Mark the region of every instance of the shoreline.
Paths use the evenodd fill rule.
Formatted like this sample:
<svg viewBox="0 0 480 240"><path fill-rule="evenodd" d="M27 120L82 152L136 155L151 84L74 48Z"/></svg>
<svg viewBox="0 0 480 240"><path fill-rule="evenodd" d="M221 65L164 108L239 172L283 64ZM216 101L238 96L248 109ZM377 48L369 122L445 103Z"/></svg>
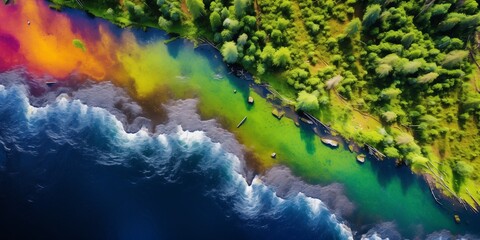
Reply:
<svg viewBox="0 0 480 240"><path fill-rule="evenodd" d="M201 109L206 110L201 112L205 119L211 119L218 115L222 122L223 128L231 130L232 121L236 123L236 117L240 118L252 111L245 129L243 127L240 131L234 130L235 135L251 150L255 152L259 159L263 161L281 163L296 171L296 175L311 182L321 181L330 179L333 182L343 182L354 192L361 190L360 195L357 194L352 196L358 197L359 203L365 204L360 206L370 206L371 204L362 200L367 192L377 193L382 190L383 184L391 180L398 181L397 177L402 178L401 180L406 180L415 179L415 192L418 188L420 182L418 176L413 176L407 168L402 168L398 175L390 162L381 163L380 161L372 161L367 163L368 168L359 165L354 159L354 154L349 153L342 148L335 150L324 145L314 136L322 133L315 133L314 129L319 129L319 127L313 128L313 126L299 122L301 130L294 125L295 120L291 123L290 119L279 121L272 116L270 112L272 108L272 102L278 101L275 99L268 98L269 91L265 90L270 86L262 84L254 84L250 85L252 79L248 82L228 75L229 69L222 60L218 56L218 52L211 47L202 45L195 50L188 50L189 52L201 55L205 60L205 67L209 61L208 66L215 67L221 67L221 74L227 78L217 82L207 74L201 79L210 79L200 81L207 84L202 86L202 95L197 95L205 100L208 105L201 104ZM254 130L256 125L263 128L266 126L276 126L269 136L274 136L277 140L271 141L262 137L260 141L252 139L258 131ZM388 191L393 196L398 196L388 200L383 201L390 207L395 207L393 199L404 199L406 203L413 203L411 194L405 195L407 198L402 198L401 190L395 188L395 191ZM281 142L285 133L290 133L292 138L298 134L300 138L295 140L295 146L283 148L278 142ZM185 46L189 49L193 46L192 41L183 38L172 44L174 49ZM365 179L370 179L372 176L374 180L367 182L369 186L373 187L373 191L366 191L365 187L361 188L357 188L356 183ZM245 97L249 95L249 93L259 100L254 106L247 106ZM162 39L168 38L164 31L158 31L154 29L150 29L145 35L162 35ZM264 154L272 150L277 150L282 151L277 160L270 160L270 154L266 155ZM233 105L242 107L246 105L247 112L243 111L237 112L238 108L224 111ZM423 201L430 202L429 193L422 187L424 193L421 194ZM194 91L187 90L187 94L181 95L188 98L197 96ZM298 114L289 106L292 115L291 119L298 119L299 113ZM72 10L68 8L66 14L77 11L77 15L84 15L84 11ZM227 104L220 104L216 105L215 100L229 99ZM324 165L327 175L330 170L333 173L324 178L321 172ZM211 96L212 88L219 92L220 98ZM125 30L131 32L135 32L143 36L141 30L132 29ZM235 95L231 92L235 89L241 89L239 95ZM159 101L151 102L150 107L155 107ZM143 99L144 104L150 104L149 100ZM332 168L327 166L331 160L333 164ZM399 217L411 216L414 212ZM263 122L255 123L255 118ZM164 93L169 94L169 90L165 89ZM383 176L375 176L378 174L383 175L384 179L379 179ZM125 31L119 28L114 31ZM159 57L159 61L163 61L163 57ZM358 180L352 184L353 178ZM342 177L347 171L348 176ZM308 147L316 147L317 150L312 149ZM258 91L251 91L258 87ZM432 213L439 210L432 209ZM363 212L368 215L368 210ZM263 94L255 94L260 91ZM370 169L370 165L376 165ZM268 134L270 130L265 129ZM260 147L259 143L265 145ZM158 45L163 45L161 41ZM276 102L281 106L281 102ZM345 160L344 164L340 160ZM343 138L337 135L339 139ZM267 143L275 143L271 145ZM417 209L413 205L413 209ZM94 18L90 15L89 18ZM106 20L105 23L110 23ZM308 170L313 168L313 171ZM275 146L273 148L268 146ZM152 59L153 62L157 62ZM228 84L222 83L227 82ZM321 155L316 154L321 153Z"/></svg>
<svg viewBox="0 0 480 240"><path fill-rule="evenodd" d="M443 194L442 189L437 187L436 182L434 178L431 174L426 173L422 174L422 179L425 183L430 191L433 199L435 200L436 204L451 216L451 220L455 222L456 224L461 225L461 224L468 225L474 224L475 220L478 216L479 212L474 208L462 199L458 197L454 197ZM478 203L476 207L480 207Z"/></svg>
<svg viewBox="0 0 480 240"><path fill-rule="evenodd" d="M273 92L269 90L270 85L266 84L259 84L255 83L252 76L242 79L241 77L237 76L243 80L249 81L249 86L276 108L282 110L286 113L284 117L288 118L295 122L300 124L298 127L306 128L320 138L327 137L340 143L340 147L346 150L348 150L358 155L365 154L367 159L371 161L390 161L389 164L394 164L398 159L386 157L381 158L373 152L372 154L371 147L376 151L379 151L366 144L363 146L353 140L349 140L344 137L334 129L332 129L327 125L316 118L307 113L297 112L289 105L282 106L282 100L280 96L276 96ZM420 177L432 192L432 198L444 209L448 211L457 212L463 210L468 213L479 214L477 208L480 208L480 205L472 206L459 197L457 196L449 196L443 192L444 188L440 188L438 187L436 178L430 173L425 172L419 173L413 172L403 161L400 165L396 165L396 168L407 167L414 174ZM299 119L303 117L312 118L313 124L305 123ZM455 206L456 203L462 205L461 209L457 209ZM273 100L267 96L272 93L275 97ZM236 66L239 71L244 70ZM349 146L352 146L353 150L349 150ZM448 205L446 207L442 202ZM317 120L319 124L316 123Z"/></svg>
<svg viewBox="0 0 480 240"><path fill-rule="evenodd" d="M183 229L182 220L192 223L186 228L191 229L197 225L197 219L207 219L213 212L216 221L224 222L226 226L238 228L244 232L243 227L250 222L258 220L262 215L264 211L275 213L280 212L283 220L287 221L286 227L293 225L307 236L313 236L318 232L324 232L324 230L310 232L310 224L317 224L322 223L323 229L337 233L328 223L333 223L337 226L344 226L347 234L352 231L343 224L341 219L337 220L331 215L331 211L319 201L313 200L314 206L306 204L311 202L308 198L301 195L293 198L289 198L285 201L273 196L273 188L266 185L264 180L257 177L253 186L249 187L240 175L240 162L231 154L231 150L225 145L221 147L213 137L220 138L222 145L229 141L234 141L234 135L228 133L212 120L206 121L201 121L195 111L196 100L172 100L168 107L170 113L174 114L164 128L158 131L159 135L149 135L145 129L137 133L125 135L124 130L120 124L112 124L104 119L109 119L115 122L119 120L111 110L118 109L123 109L116 100L107 96L117 95L126 100L125 104L133 103L122 88L105 81L99 84L85 84L87 88L80 87L71 94L80 98L73 97L67 102L63 100L55 99L51 92L46 92L46 96L38 96L42 99L49 99L54 102L45 102L48 114L34 115L41 119L57 119L47 124L32 124L31 129L25 133L13 129L25 129L24 121L11 121L6 123L6 127L14 132L19 132L19 136L28 138L30 133L35 131L42 132L53 127L51 133L59 131L59 135L65 134L63 139L72 139L71 144L62 144L55 141L44 141L54 143L43 148L32 148L29 154L22 155L22 160L28 161L26 156L31 156L30 161L37 161L37 156L33 152L41 152L44 148L62 150L71 148L80 149L82 158L70 159L68 152L57 158L53 157L40 162L41 168L35 164L34 168L48 169L47 173L43 170L41 176L48 178L50 171L61 172L66 171L73 174L66 175L61 174L52 181L44 181L38 177L34 177L31 182L32 188L41 188L49 191L36 192L27 196L15 194L11 201L7 201L3 208L12 209L4 218L16 219L15 212L27 213L21 215L31 219L43 219L53 212L59 211L62 216L70 217L69 226L73 225L71 229L65 228L68 235L73 234L78 236L77 221L83 226L82 230L89 229L91 224L95 229L89 235L93 237L100 236L106 231L108 236L115 233L122 235L126 226L123 221L119 224L111 224L112 219L117 219L119 215L110 213L122 212L126 203L124 199L130 196L141 196L130 202L133 209L126 210L131 214L126 214L126 219L130 220L136 226L139 218L131 218L132 214L144 215L148 214L149 218L140 223L159 223L149 230L161 233L163 228L159 227L165 219L176 221L174 225L179 226L180 233ZM99 228L97 222L82 225L81 216L90 217L83 212L71 215L86 201L102 198L104 191L108 191L110 198L102 201L107 206L113 206L110 211L98 213L100 221L108 224ZM21 86L23 78L15 81L5 89L8 95L0 94L0 96L18 96L30 103L24 106L23 101L16 101L12 104L4 106L13 112L20 108L25 114L32 108L36 108L30 99L32 95L26 92L18 91L15 86ZM95 140L87 140L84 145L84 138L76 138L76 132L67 133L72 126L80 126L87 135L93 123L101 129L110 129L105 131L99 130L98 134L111 148L105 148L96 144ZM67 202L68 207L59 207L58 204L50 205L58 198L65 200L63 188L54 188L56 184L66 178L69 179L72 175L76 176L74 182L67 181L75 193L80 192L62 203ZM18 221L9 221L9 225L16 226L15 233L9 236L22 235L29 226ZM218 236L218 228L207 221L203 238ZM300 221L296 221L289 211L283 207L282 202L291 206L303 216ZM23 167L21 173L14 176L26 184L31 181L22 181L24 174L29 176L29 166ZM62 226L61 219L48 220L47 229L54 229L58 225ZM170 216L178 216L178 218L164 218L166 211L155 211L155 206L160 206L164 209L172 209ZM273 217L260 219L261 223L278 224L277 218ZM31 211L31 206L43 209L50 204L49 211L39 213ZM162 159L159 161L152 161L152 155L146 154L147 149L167 154L154 154L153 159ZM216 208L198 208L197 203L202 204L202 200ZM83 115L79 112L86 108L94 111L98 114ZM29 145L25 141L9 140L6 134L10 148L14 143ZM201 218L194 218L186 212L194 212L199 209ZM26 201L29 206L15 208L15 203ZM20 168L20 166L9 166L5 175ZM103 155L116 156L112 162L97 155ZM190 129L178 129L178 122L183 126L185 120ZM217 130L219 134L211 135L202 130L194 130L201 128L213 132ZM102 185L97 188L91 188L90 180ZM262 232L267 233L263 236L271 236L269 229L262 228ZM133 112L125 109L119 114L128 115ZM40 138L50 139L55 137L50 135L46 136L40 134ZM259 200L268 207L264 208L256 205ZM115 192L122 193L125 198L117 198ZM49 164L51 159L54 163L61 162L61 168L56 164ZM254 206L255 213L251 215L250 206ZM2 149L0 140L0 158L2 161ZM126 183L121 187L114 187L121 182ZM176 189L185 194L179 195L175 194ZM254 225L247 229L260 230ZM177 204L174 202L183 200L185 204ZM67 164L78 159L78 164ZM15 158L9 158L8 162L19 160ZM276 233L283 234L285 230L281 229ZM80 114L80 122L74 122ZM231 205L233 201L242 205ZM87 206L87 213L93 206ZM58 94L62 89L54 89ZM61 105L69 107L66 111ZM136 156L133 163L131 155ZM101 88L103 94L97 94ZM113 217L104 219L104 215ZM93 191L100 194L89 194ZM79 204L68 204L74 201ZM12 201L20 197L20 201ZM82 235L88 237L83 230ZM235 143L234 147L242 146ZM310 215L313 210L315 217ZM8 187L4 192L10 192ZM96 107L96 103L103 105ZM53 192L49 189L58 189ZM229 207L226 211L223 206ZM254 198L248 194L253 193ZM109 180L104 180L107 175ZM63 167L69 167L65 171ZM82 198L76 197L82 194ZM42 236L47 234L40 232ZM30 88L25 84L25 88ZM44 85L45 89L50 89ZM22 117L22 113L17 116ZM17 152L12 149L12 153ZM215 149L220 151L211 151Z"/></svg>
<svg viewBox="0 0 480 240"><path fill-rule="evenodd" d="M165 42L166 45L179 38L186 39L192 42L196 48L205 45L209 46L219 51L218 47L203 36L196 34L191 36L183 34L179 29L183 29L181 27L176 29L178 31L170 31L166 29L163 29L156 25L153 26L151 22L142 23L138 22L132 22L128 25L123 24L111 19L106 18L96 13L89 9L83 7L79 10L85 12L93 17L104 19L122 28L129 27L142 29L146 32L149 28L154 29L158 29L165 32L173 37ZM295 112L296 110L283 106L285 104L292 104L290 103L284 103L284 98L280 93L271 91L269 83L262 84L258 84L253 80L257 77L252 75L242 66L238 64L230 65L224 63L228 66L233 68L235 72L241 71L242 73L246 72L253 84L250 84L252 88L269 102L276 106L277 108L281 107L283 109ZM77 8L68 4L64 5L48 1L50 6L54 6L56 11L61 11L62 7L77 9ZM275 102L268 99L265 91L274 95L280 102L276 104ZM452 190L445 186L442 193L446 197L454 197L458 194L452 194L455 196L449 196L449 194ZM477 203L475 206L476 201L473 197L473 204L467 203L472 209L479 207ZM423 170L421 173L414 173L418 175L429 174L428 171ZM292 120L299 123L298 116L293 116ZM375 150L380 155L384 154L372 147L368 150ZM341 136L339 139L350 142ZM363 115L366 113L353 109ZM317 119L323 126L328 126L322 123ZM363 145L359 143L355 143L358 146ZM328 137L336 137L336 134L333 135ZM375 158L379 157L374 155L370 154ZM322 138L321 134L315 133ZM339 133L337 129L334 133ZM356 139L351 139L352 143ZM412 172L413 170L407 165ZM261 89L256 90L257 87ZM401 159L395 159L396 161ZM459 202L466 201L462 199L463 200ZM361 152L355 151L359 153Z"/></svg>
<svg viewBox="0 0 480 240"><path fill-rule="evenodd" d="M266 174L259 174L252 172L250 168L246 166L245 172L241 173L245 179L249 186L252 184L252 180L257 176L262 179L266 179L270 178L269 172L275 171L281 169L287 169L288 174L284 175L285 177L297 179L301 184L305 184L305 186L314 186L319 188L328 187L323 184L312 184L307 181L302 177L295 174L291 172L289 167L283 164L279 164L270 169L268 169ZM84 83L85 85L72 85L67 82L61 81L57 87L70 89L72 91L76 91L79 89L81 89L86 86L90 86L95 83L88 81ZM340 136L324 135L325 136L329 136L334 138L340 142L341 140L343 150L348 151L347 142L344 138ZM359 230L361 226L356 224L355 222L351 221L351 217L347 216L343 216L342 213L341 218L346 220L350 223L352 227L359 228ZM279 183L273 181L267 181L267 185L278 189L282 189L282 185L278 185ZM27 83L30 87L41 87L37 82L29 80ZM367 150L358 146L354 146L359 149L359 153L363 153L368 154L368 150ZM45 88L45 92L41 93L36 93L40 95L38 97L46 93L51 89ZM299 127L308 127L313 125L303 124ZM220 122L217 122L223 130L230 132L222 126L221 126ZM120 86L117 86L111 82L107 82L121 89L124 89ZM145 117L150 118L149 113L145 113ZM125 129L127 129L124 124L132 124L128 122L123 123ZM149 132L154 132L154 128L150 128ZM369 158L373 161L373 156L368 155ZM443 201L448 202L449 199L440 199ZM283 197L282 193L278 193L278 196ZM72 86L76 86L78 89L71 88ZM238 143L243 147L244 146L242 143ZM333 202L330 202L329 205L333 205ZM463 221L463 216L464 215L459 215L462 217L462 223ZM247 164L247 159L245 159L245 164ZM426 179L424 179L426 184L428 183ZM339 184L334 182L330 184ZM315 134L319 136L317 131ZM325 201L321 197L320 200ZM133 101L137 101L133 98L132 99ZM453 213L452 215L452 222L453 220ZM109 110L105 109L112 114ZM235 136L232 132L231 135ZM132 96L127 95L130 97ZM247 158L247 156L244 157ZM461 214L461 213L455 212ZM306 195L309 196L311 195ZM74 81L75 84L75 80Z"/></svg>
<svg viewBox="0 0 480 240"><path fill-rule="evenodd" d="M129 27L142 29L147 32L149 28L156 29L166 32L170 36L172 36L171 41L167 40L164 44L168 44L180 38L188 40L192 42L197 49L203 45L211 47L217 51L219 51L216 45L215 45L203 37L199 36L194 37L192 36L185 36L180 32L166 30L154 25L150 23L143 24L138 22L133 22L129 25L123 25L111 19L107 19L97 14L86 8L79 9L68 5L61 5L48 1L50 6L56 6L55 10L60 11L62 7L65 7L79 10L85 12L93 17L104 19L122 28ZM268 83L260 84L255 83L254 78L257 78L252 75L243 67L237 64L231 65L224 63L229 67L233 69L232 73L236 73L240 71L245 74L246 77L249 82L249 86L258 94L264 98L275 107L283 109L287 113L285 116L290 118L295 122L303 122L298 120L302 114L297 114L287 102L287 106L283 106L283 97L277 92L275 93L270 90ZM328 137L335 140L341 141L344 145L348 146L348 142L353 142L356 148L355 153L359 154L364 153L360 147L361 144L354 142L354 140L350 141L345 138L334 129L336 134L330 135L325 131L323 135L314 130L315 126L310 128L318 137ZM272 93L279 102L272 101L266 96ZM368 159L378 159L378 157L366 151ZM445 192L441 190L441 195L446 198L455 198L454 196L450 196ZM425 174L430 174L427 172L420 173L413 173L421 177ZM468 204L472 210L476 207ZM442 190L452 191L449 189L439 188ZM326 125L317 119L322 125L326 126ZM364 114L364 113L359 111L359 113ZM463 201L457 200L461 203ZM407 165L412 172L411 168Z"/></svg>

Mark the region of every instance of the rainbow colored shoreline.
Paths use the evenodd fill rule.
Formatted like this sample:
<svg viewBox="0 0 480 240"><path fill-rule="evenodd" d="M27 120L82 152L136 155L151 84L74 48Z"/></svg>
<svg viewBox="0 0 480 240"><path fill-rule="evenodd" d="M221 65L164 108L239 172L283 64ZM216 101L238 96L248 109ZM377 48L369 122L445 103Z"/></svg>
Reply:
<svg viewBox="0 0 480 240"><path fill-rule="evenodd" d="M229 70L222 64L219 53L203 53L194 49L191 43L178 41L165 45L166 35L158 31L145 33L138 30L123 30L103 20L86 18L84 14L76 11L58 12L51 10L44 0L20 1L15 4L0 7L0 17L3 22L0 28L0 72L22 67L41 81L63 81L75 74L86 80L111 81L124 88L136 99L154 112L161 111L161 104L171 99L182 99L195 97L199 99L198 109L204 119L215 118L227 129L233 133L255 160L251 164L261 171L283 163L308 182L323 184L337 182L344 184L347 196L356 204L357 210L348 219L360 222L396 221L403 234L412 233L418 224L422 224L426 233L446 228L456 234L471 230L468 226L455 224L450 213L437 206L426 185L419 177L412 175L408 169L396 170L392 163L383 163L368 161L363 165L356 163L354 154L344 149L332 149L323 145L318 137L311 132L300 129L289 119L278 120L271 115L272 105L235 77L227 74ZM237 130L236 125L244 116L248 116L247 123ZM250 95L254 97L255 103L252 107L245 100ZM74 45L74 40L80 40L86 49ZM276 160L270 157L271 151L278 154ZM239 90L236 95L232 90ZM400 201L403 207L398 207Z"/></svg>

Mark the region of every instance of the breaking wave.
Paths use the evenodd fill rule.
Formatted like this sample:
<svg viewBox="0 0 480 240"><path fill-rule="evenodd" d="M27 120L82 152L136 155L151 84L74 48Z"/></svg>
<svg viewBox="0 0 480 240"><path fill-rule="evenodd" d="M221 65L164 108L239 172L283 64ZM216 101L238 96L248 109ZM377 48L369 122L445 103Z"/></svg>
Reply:
<svg viewBox="0 0 480 240"><path fill-rule="evenodd" d="M65 149L70 149L69 153L79 153L86 164L108 167L134 168L141 176L133 184L155 178L160 178L163 185L173 184L185 188L192 178L199 183L197 187L202 189L202 194L218 204L226 217L234 215L234 222L247 238L278 238L287 235L292 238L353 239L352 233L349 227L332 213L322 201L299 192L283 197L278 197L274 189L265 184L262 178L255 176L249 185L244 176L245 168L241 160L235 155L226 150L223 145L213 140L202 130L188 131L181 125L163 124L153 133L144 127L133 133L125 131L125 124L110 112L103 108L90 106L70 97L66 94L61 94L54 100L45 105L36 107L31 105L28 91L24 85L19 84L8 86L0 85L0 147L6 157L0 156L0 175L6 175L13 171L21 172L34 164L42 169L51 167L42 156L55 156L57 161L64 161L67 165L71 159L69 155L56 156ZM32 162L20 166L14 162L24 158L29 155ZM30 193L28 199L36 199ZM34 159L44 159L40 163Z"/></svg>

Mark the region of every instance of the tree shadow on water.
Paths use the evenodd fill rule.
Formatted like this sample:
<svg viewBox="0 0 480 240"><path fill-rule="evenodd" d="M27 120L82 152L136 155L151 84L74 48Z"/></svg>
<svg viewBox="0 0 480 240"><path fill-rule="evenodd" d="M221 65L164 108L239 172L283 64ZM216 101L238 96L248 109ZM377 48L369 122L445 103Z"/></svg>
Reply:
<svg viewBox="0 0 480 240"><path fill-rule="evenodd" d="M411 176L414 173L410 173L410 176L405 175L407 174L402 174L401 177L400 181L403 193L406 194L407 190L413 185L418 178ZM411 171L406 168L408 167L404 167L404 168L410 172Z"/></svg>
<svg viewBox="0 0 480 240"><path fill-rule="evenodd" d="M418 178L416 174L415 176L407 166L404 166L400 168L396 168L398 172L397 174L400 179L400 182L402 189L403 194L407 194L406 193L411 186L416 182L414 181L418 181Z"/></svg>
<svg viewBox="0 0 480 240"><path fill-rule="evenodd" d="M241 79L233 75L229 74L223 77L226 78L218 81L222 81L227 80L233 88L234 89L228 90L233 92L231 93L234 94L240 94L243 101L245 105L247 110L249 111L253 108L255 103L252 104L248 103L248 97L251 96L249 92L254 90L249 88L249 82Z"/></svg>
<svg viewBox="0 0 480 240"><path fill-rule="evenodd" d="M464 182L464 178L455 171L452 171L452 180L453 190L456 194L457 193L461 190L460 189Z"/></svg>
<svg viewBox="0 0 480 240"><path fill-rule="evenodd" d="M371 165L372 171L376 172L377 180L382 187L385 188L395 179L393 178L399 178L400 184L404 195L413 184L416 178L415 179L411 172L407 167L396 167L394 159L387 158L382 161L378 160L371 156L367 157L371 159Z"/></svg>
<svg viewBox="0 0 480 240"><path fill-rule="evenodd" d="M382 187L386 188L388 184L392 181L395 174L392 170L388 163L384 162L386 161L380 161L371 156L366 157L371 160L371 165L372 171L376 174L377 178L377 180Z"/></svg>
<svg viewBox="0 0 480 240"><path fill-rule="evenodd" d="M162 30L152 28L134 27L136 26L132 27L129 27L130 31L135 37L137 44L144 46L159 41L168 39L174 37L179 36L175 34L169 34L166 32Z"/></svg>
<svg viewBox="0 0 480 240"><path fill-rule="evenodd" d="M305 148L306 150L309 154L313 154L315 151L315 138L317 137L313 131L312 131L302 124L300 127L300 135L302 140L305 144Z"/></svg>
<svg viewBox="0 0 480 240"><path fill-rule="evenodd" d="M189 46L184 46L187 44L184 39L177 39L165 44L168 52L171 57L175 59L177 59L180 51L183 47L187 47Z"/></svg>
<svg viewBox="0 0 480 240"><path fill-rule="evenodd" d="M227 66L225 62L224 63L223 58L222 56L218 50L209 45L204 44L197 46L194 50L195 54L196 54L208 60L209 66L210 64L211 69L216 69L225 74L227 73Z"/></svg>
<svg viewBox="0 0 480 240"><path fill-rule="evenodd" d="M213 47L209 45L204 44L197 46L194 50L195 54L200 56L203 58L208 59L208 63L210 67L212 75L211 77L220 81L228 80L233 89L230 91L236 91L236 94L241 94L245 102L247 109L251 110L253 106L247 102L250 95L250 89L249 84L253 82L250 80L243 79L234 75L235 71L241 71L248 75L247 71L241 67L234 65L227 65L223 60L223 58L219 51Z"/></svg>

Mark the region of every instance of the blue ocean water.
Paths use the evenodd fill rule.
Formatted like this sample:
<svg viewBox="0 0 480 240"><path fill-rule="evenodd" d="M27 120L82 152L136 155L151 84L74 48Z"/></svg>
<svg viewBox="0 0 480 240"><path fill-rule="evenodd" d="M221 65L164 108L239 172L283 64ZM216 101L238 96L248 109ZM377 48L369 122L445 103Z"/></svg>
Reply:
<svg viewBox="0 0 480 240"><path fill-rule="evenodd" d="M277 197L274 190L256 176L249 185L243 175L243 165L239 158L227 149L228 141L221 144L208 134L214 130L188 130L174 122L153 128L147 127L148 119L139 118L130 121L134 126L127 126L126 115L101 103L115 98L115 94L98 94L106 89L98 88L90 93L100 99L92 100L88 91L62 94L58 91L39 99L32 96L23 75L15 72L0 77L14 79L0 86L0 239L350 239L353 235L349 227L332 213L321 200L306 196L302 193L291 194L283 198ZM130 113L140 111L138 105L123 99L116 99L112 106L122 102L123 109L129 109ZM172 108L172 113L178 113L178 109ZM136 129L129 133L125 129Z"/></svg>

